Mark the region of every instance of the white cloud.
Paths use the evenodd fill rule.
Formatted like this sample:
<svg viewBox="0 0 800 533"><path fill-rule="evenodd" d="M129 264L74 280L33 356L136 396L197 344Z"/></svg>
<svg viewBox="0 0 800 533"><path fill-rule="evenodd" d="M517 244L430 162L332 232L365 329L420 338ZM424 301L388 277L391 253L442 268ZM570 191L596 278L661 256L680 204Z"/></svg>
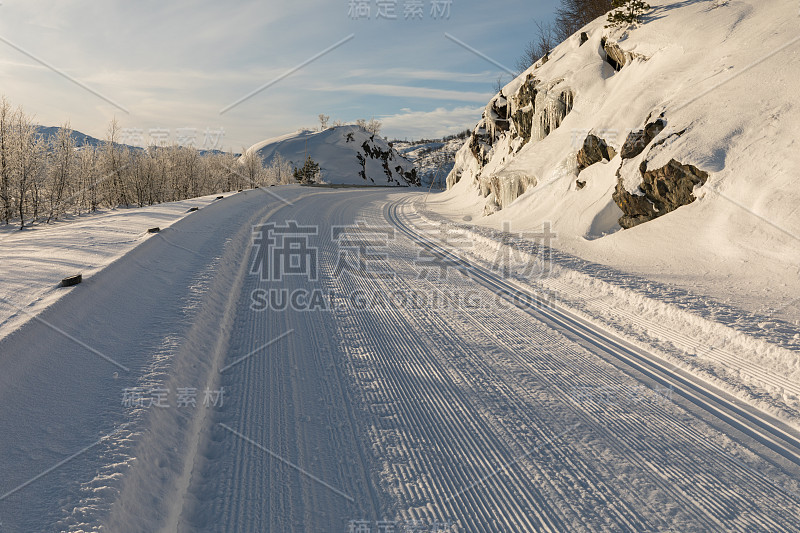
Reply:
<svg viewBox="0 0 800 533"><path fill-rule="evenodd" d="M451 20L403 21L349 20L347 1L270 2L193 0L92 1L88 0L13 0L0 5L0 36L27 50L130 110L129 116L0 41L0 95L6 95L13 105L21 105L42 124L53 125L69 120L74 128L101 137L113 115L128 127L224 127L233 148L314 124L319 112L349 121L359 117L382 116L402 134L432 136L470 125L480 117L480 107L488 101L497 72L492 65L444 38L445 31L458 36L501 62L511 61L528 38L535 13L551 12L558 0L546 0L532 8L520 0L510 0L506 8L479 2L453 3ZM221 109L351 33L357 37L222 116ZM509 20L507 12L518 13Z"/></svg>
<svg viewBox="0 0 800 533"><path fill-rule="evenodd" d="M453 101L486 102L493 96L489 91L485 92L477 92L441 89L400 85L365 83L358 84L327 84L314 86L313 90L339 92L348 92L381 96L387 96L407 98L429 99Z"/></svg>
<svg viewBox="0 0 800 533"><path fill-rule="evenodd" d="M480 120L482 112L485 106L473 107L466 106L452 109L438 108L432 111L413 111L405 109L401 113L380 117L383 124L383 134L389 137L403 139L440 138L446 135L457 133L467 128L471 129Z"/></svg>

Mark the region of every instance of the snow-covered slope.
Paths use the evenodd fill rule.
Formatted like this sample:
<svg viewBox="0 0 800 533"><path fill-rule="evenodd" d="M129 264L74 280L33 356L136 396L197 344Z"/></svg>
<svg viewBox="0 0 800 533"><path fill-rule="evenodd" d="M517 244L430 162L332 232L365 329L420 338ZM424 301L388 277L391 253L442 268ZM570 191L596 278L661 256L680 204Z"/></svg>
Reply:
<svg viewBox="0 0 800 533"><path fill-rule="evenodd" d="M800 76L800 44L797 3L792 0L757 1L753 0L655 1L640 25L630 28L606 28L604 16L590 24L554 49L547 62L536 64L501 90L489 103L471 138L465 143L448 178L449 191L430 205L443 213L471 217L476 223L497 226L511 220L515 229L538 228L548 220L559 235L555 245L585 258L653 276L680 278L702 285L714 277L714 294L728 296L727 286L736 285L736 292L748 294L751 301L800 293L797 266L800 262L800 192L798 186L800 115L795 85ZM732 278L749 279L746 284L730 282Z"/></svg>
<svg viewBox="0 0 800 533"><path fill-rule="evenodd" d="M247 152L257 152L267 166L278 153L295 167L301 167L308 155L321 166L322 181L331 184L387 185L406 186L420 184L413 164L398 154L387 141L378 135L373 135L356 125L332 127L320 132L305 130L265 140L250 147Z"/></svg>

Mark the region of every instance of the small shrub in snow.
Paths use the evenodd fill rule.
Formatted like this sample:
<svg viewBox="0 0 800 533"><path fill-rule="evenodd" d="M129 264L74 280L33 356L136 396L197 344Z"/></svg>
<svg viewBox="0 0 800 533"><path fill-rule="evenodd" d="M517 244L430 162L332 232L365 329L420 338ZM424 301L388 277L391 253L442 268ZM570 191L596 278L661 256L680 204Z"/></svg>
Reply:
<svg viewBox="0 0 800 533"><path fill-rule="evenodd" d="M641 0L613 0L612 6L616 10L609 13L607 19L609 24L606 27L621 26L639 23L641 16L652 7Z"/></svg>
<svg viewBox="0 0 800 533"><path fill-rule="evenodd" d="M320 166L308 155L303 166L294 170L294 178L300 183L305 184L314 183L318 180L320 173Z"/></svg>

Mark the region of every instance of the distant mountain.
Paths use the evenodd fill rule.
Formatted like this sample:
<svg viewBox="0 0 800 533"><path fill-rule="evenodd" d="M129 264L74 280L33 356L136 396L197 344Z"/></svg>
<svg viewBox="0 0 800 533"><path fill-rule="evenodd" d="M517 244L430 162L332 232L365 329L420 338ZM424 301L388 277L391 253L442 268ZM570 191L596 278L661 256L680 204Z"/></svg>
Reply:
<svg viewBox="0 0 800 533"><path fill-rule="evenodd" d="M101 146L106 143L103 139L98 139L73 129L71 135L74 140L76 148L80 148L88 146L95 147ZM37 125L35 127L38 133L45 138L55 138L62 128L57 126L45 126ZM210 154L214 154L225 153L221 150L215 149L197 149L198 153L202 156ZM119 144L132 150L143 150L142 147L125 144ZM238 156L239 154L234 154Z"/></svg>
<svg viewBox="0 0 800 533"><path fill-rule="evenodd" d="M104 141L85 134L75 130L73 130L71 135L75 142L76 147L92 146L96 147L102 145ZM37 125L35 127L38 133L46 138L51 137L56 137L61 129L61 127L53 126L45 126Z"/></svg>
<svg viewBox="0 0 800 533"><path fill-rule="evenodd" d="M320 165L322 179L325 183L338 184L412 186L419 185L419 178L413 164L401 155L384 139L378 135L371 134L359 126L348 125L332 127L320 132L308 130L302 130L289 134L265 140L250 147L246 153L256 152L261 158L265 165L270 165L273 159L278 153L294 167L302 167L307 155Z"/></svg>

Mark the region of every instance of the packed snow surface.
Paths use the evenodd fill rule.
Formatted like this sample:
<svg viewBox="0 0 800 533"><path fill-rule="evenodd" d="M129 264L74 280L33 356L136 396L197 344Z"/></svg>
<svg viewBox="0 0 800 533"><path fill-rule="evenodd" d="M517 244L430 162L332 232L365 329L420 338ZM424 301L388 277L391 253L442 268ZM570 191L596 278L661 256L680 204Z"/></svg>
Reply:
<svg viewBox="0 0 800 533"><path fill-rule="evenodd" d="M629 530L634 531L793 531L800 508L798 477L790 467L767 459L760 445L728 431L673 390L642 381L618 369L571 333L557 328L426 253L418 239L431 237L482 264L498 266L496 257L517 257L511 242L429 218L424 192L320 189L293 186L244 191L213 202L155 234L138 237L138 245L73 288L0 341L0 465L0 521L4 531L345 531L382 526L429 531ZM618 284L605 283L562 260L541 282L561 300L605 328L629 322L647 332L632 339L666 357L693 337L726 340L720 351L691 344L695 359L744 362L748 347L757 349L763 365L717 376L717 385L746 383L756 392L786 420L797 410L796 387L786 381L797 374L763 343L649 301ZM266 230L296 229L317 259L315 273L272 278L262 270ZM77 222L37 231L62 235L72 225L102 237L104 227L124 225L125 211ZM43 249L28 248L30 275L50 267ZM350 255L364 239L372 239L367 274ZM74 263L90 257L91 239L74 247ZM270 293L300 295L293 305L259 297ZM621 301L638 302L641 316L626 319ZM112 241L94 248L120 255ZM316 293L323 294L322 307L309 306ZM768 396L783 385L785 399Z"/></svg>

